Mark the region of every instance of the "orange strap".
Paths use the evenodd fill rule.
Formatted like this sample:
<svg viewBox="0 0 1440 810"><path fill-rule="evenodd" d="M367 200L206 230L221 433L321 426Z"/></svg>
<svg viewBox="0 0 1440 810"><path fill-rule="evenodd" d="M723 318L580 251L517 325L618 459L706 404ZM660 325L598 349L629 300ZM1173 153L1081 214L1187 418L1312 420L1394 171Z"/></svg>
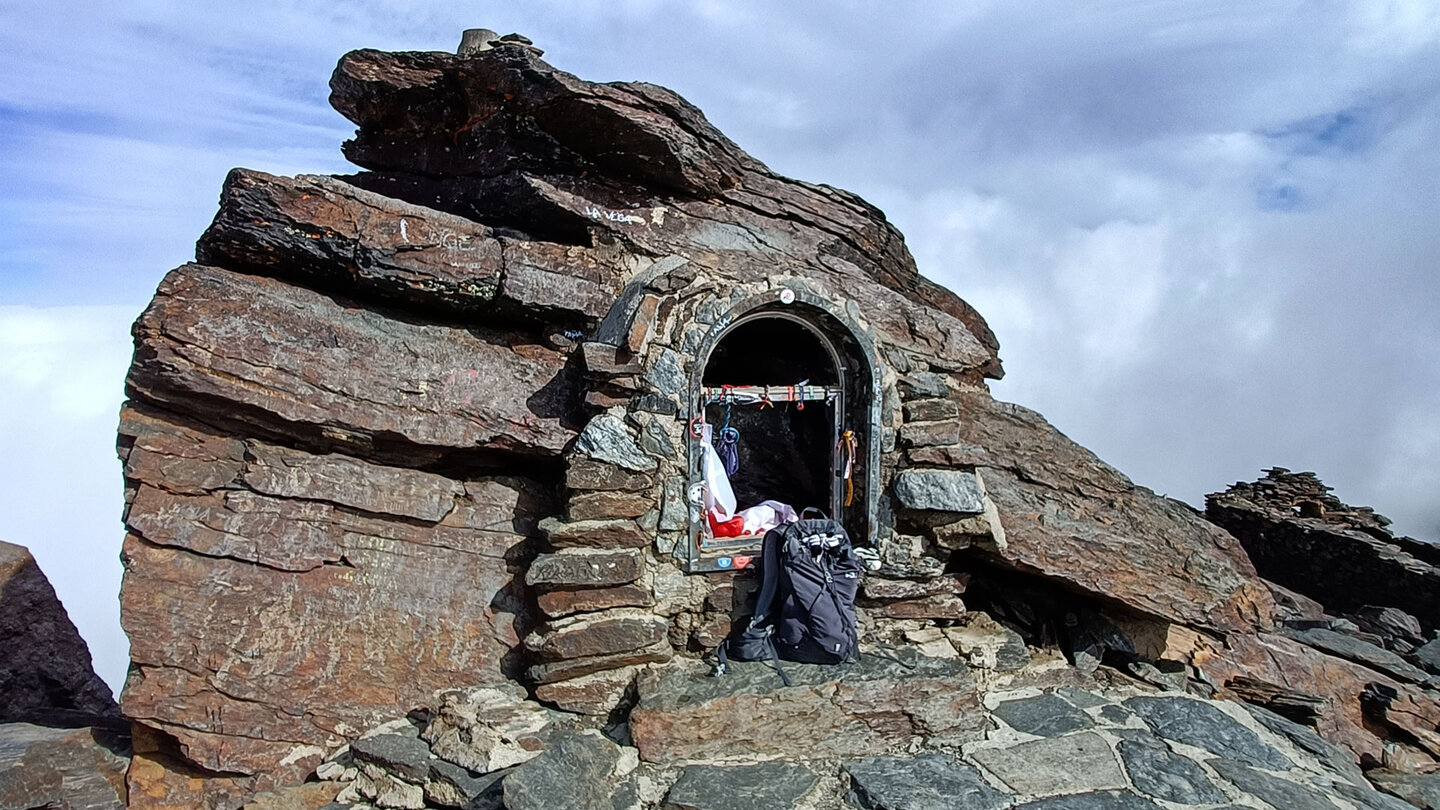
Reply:
<svg viewBox="0 0 1440 810"><path fill-rule="evenodd" d="M844 505L848 507L852 505L854 492L853 477L853 469L857 447L857 440L852 430L846 430L841 434L840 446L843 456L843 476L846 486Z"/></svg>

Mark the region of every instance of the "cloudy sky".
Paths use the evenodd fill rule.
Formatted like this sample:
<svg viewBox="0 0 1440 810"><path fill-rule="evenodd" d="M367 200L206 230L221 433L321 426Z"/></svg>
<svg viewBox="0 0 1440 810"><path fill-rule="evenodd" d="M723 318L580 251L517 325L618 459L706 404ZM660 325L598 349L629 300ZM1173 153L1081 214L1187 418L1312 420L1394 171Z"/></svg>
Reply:
<svg viewBox="0 0 1440 810"><path fill-rule="evenodd" d="M353 129L327 105L327 80L339 55L352 48L452 50L467 26L529 34L555 65L592 80L647 80L679 90L743 147L782 174L853 189L881 207L904 232L923 272L975 304L999 335L1008 372L996 395L1032 407L1140 483L1190 502L1272 465L1317 471L1347 502L1374 505L1408 535L1440 540L1440 5L1432 0L1353 2L846 2L646 0L451 3L444 10L398 0L344 3L274 0L237 4L0 0L0 285L0 539L30 546L91 645L100 675L119 686L127 651L118 623L121 480L112 445L133 321L166 271L191 257L194 242L213 214L224 171L238 165L279 173L348 171L337 146Z"/></svg>

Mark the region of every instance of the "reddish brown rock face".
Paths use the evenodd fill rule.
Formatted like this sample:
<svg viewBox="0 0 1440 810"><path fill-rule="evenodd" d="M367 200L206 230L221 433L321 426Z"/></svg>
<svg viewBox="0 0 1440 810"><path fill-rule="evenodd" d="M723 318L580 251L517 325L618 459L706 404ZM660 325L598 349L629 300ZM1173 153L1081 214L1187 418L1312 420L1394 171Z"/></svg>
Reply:
<svg viewBox="0 0 1440 810"><path fill-rule="evenodd" d="M131 409L121 421L132 490L121 618L131 636L133 669L122 700L124 714L173 738L185 759L209 771L299 781L324 751L394 713L395 705L418 705L441 687L506 681L517 666L506 659L519 640L522 599L511 561L535 523L533 485L519 479L456 481L442 476L220 436ZM195 473L208 458L211 469L225 469L224 482Z"/></svg>
<svg viewBox="0 0 1440 810"><path fill-rule="evenodd" d="M1226 631L1270 627L1274 601L1236 540L1185 505L1135 486L1128 478L1058 432L1033 411L993 400L984 391L965 392L961 402L962 442L982 449L975 460L988 494L998 507L1008 546L996 554L1009 563L1122 602L1143 612L1187 625Z"/></svg>
<svg viewBox="0 0 1440 810"><path fill-rule="evenodd" d="M1383 759L1383 741L1394 733L1367 713L1362 700L1369 684L1378 684L1395 691L1399 697L1392 702L1387 721L1403 729L1406 737L1418 737L1432 754L1440 757L1440 736L1435 733L1440 720L1440 701L1413 686L1405 685L1360 664L1326 654L1286 638L1270 634L1238 634L1228 638L1225 650L1204 656L1200 665L1216 682L1223 685L1237 676L1248 676L1327 699L1321 712L1317 730L1325 737L1348 748L1366 766L1378 765Z"/></svg>
<svg viewBox="0 0 1440 810"><path fill-rule="evenodd" d="M199 265L188 265L170 273L134 329L140 346L127 383L132 391L167 407L251 422L265 430L307 441L333 435L362 446L397 439L414 447L408 452L420 458L458 448L488 448L530 452L556 453L574 434L561 423L565 404L564 358L550 350L460 328L405 323L344 306L324 295L275 281Z"/></svg>

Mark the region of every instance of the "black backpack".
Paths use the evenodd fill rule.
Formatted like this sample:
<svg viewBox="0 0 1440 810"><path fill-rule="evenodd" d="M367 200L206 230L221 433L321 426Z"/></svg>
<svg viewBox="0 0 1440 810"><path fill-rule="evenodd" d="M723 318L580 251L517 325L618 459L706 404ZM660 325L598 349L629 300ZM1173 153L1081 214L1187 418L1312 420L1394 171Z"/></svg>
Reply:
<svg viewBox="0 0 1440 810"><path fill-rule="evenodd" d="M763 539L761 564L762 584L751 621L741 632L719 645L717 675L725 673L728 657L746 661L771 660L786 685L791 685L778 659L819 664L839 664L857 660L859 655L855 599L864 565L854 554L844 526L815 510L807 509L800 520L771 530ZM812 513L822 514L819 518L803 517Z"/></svg>

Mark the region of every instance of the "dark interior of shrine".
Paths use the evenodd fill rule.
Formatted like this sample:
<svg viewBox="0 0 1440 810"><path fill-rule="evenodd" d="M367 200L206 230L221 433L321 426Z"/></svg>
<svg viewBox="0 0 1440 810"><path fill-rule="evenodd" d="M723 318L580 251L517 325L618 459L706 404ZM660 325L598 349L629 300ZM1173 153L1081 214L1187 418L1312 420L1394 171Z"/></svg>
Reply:
<svg viewBox="0 0 1440 810"><path fill-rule="evenodd" d="M836 404L823 402L793 403L776 401L773 406L709 404L705 412L707 422L714 426L717 446L722 428L727 424L738 431L738 468L731 480L739 509L774 499L800 510L812 506L831 512L831 484ZM773 386L778 393L803 382L809 385L836 385L840 378L829 350L815 332L794 320L778 317L761 317L740 324L723 338L712 353L702 380L705 387L728 385Z"/></svg>

